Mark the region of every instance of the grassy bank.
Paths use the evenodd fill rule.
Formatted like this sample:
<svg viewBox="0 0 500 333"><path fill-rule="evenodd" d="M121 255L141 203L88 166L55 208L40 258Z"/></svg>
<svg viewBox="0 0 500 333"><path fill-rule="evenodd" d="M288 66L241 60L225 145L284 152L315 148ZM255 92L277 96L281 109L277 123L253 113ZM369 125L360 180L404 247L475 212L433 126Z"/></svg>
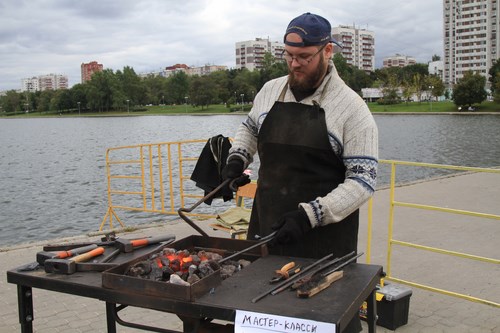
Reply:
<svg viewBox="0 0 500 333"><path fill-rule="evenodd" d="M60 117L91 116L136 116L143 115L196 114L211 114L232 113L230 109L223 105L211 105L207 108L195 107L188 105L172 105L146 106L139 108L131 108L130 113L125 110L120 111L102 112L92 112L94 113L82 112L79 114L78 110L68 110L64 111L39 113L38 112L22 113L11 115L5 115L4 118L35 117ZM450 101L442 102L419 102L404 103L393 105L380 105L376 103L368 103L370 110L375 113L439 113L458 112L457 107ZM495 112L500 113L500 104L492 102L485 102L475 108L475 112ZM233 106L232 110L240 111L239 106ZM246 105L244 110L249 111L249 105Z"/></svg>

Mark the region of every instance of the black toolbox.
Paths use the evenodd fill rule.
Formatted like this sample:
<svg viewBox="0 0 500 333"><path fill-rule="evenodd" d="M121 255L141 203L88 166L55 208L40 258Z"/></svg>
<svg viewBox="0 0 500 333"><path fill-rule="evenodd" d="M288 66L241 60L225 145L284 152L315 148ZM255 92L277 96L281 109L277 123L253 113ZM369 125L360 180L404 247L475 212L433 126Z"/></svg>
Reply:
<svg viewBox="0 0 500 333"><path fill-rule="evenodd" d="M399 327L407 324L409 311L410 298L412 294L412 290L405 286L390 283L386 283L383 287L379 286L376 292L377 320L376 324L383 327L393 330ZM361 319L366 320L366 302L360 310L360 315Z"/></svg>

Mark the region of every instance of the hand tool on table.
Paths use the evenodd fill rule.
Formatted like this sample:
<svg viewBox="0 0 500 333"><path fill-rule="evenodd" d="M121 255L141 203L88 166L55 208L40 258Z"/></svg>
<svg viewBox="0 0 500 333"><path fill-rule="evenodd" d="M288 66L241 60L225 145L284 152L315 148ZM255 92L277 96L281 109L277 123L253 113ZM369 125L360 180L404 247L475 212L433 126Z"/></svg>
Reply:
<svg viewBox="0 0 500 333"><path fill-rule="evenodd" d="M116 249L112 252L104 257L100 262L102 263L106 263L112 260L121 253L127 253L131 252L140 247L161 243L170 243L176 240L176 235L167 234L167 235L138 239L131 240L127 239L116 239L114 245Z"/></svg>
<svg viewBox="0 0 500 333"><path fill-rule="evenodd" d="M53 273L72 274L76 271L76 263L87 261L104 253L104 247L99 247L90 251L68 259L49 259L44 262L45 272L49 273Z"/></svg>
<svg viewBox="0 0 500 333"><path fill-rule="evenodd" d="M280 281L285 280L294 275L300 271L300 266L296 267L295 262L290 262L286 264L280 269L275 271L275 275L271 278L270 283L276 283Z"/></svg>
<svg viewBox="0 0 500 333"><path fill-rule="evenodd" d="M358 258L364 254L362 252L354 257L355 253L354 251L340 258L336 258L336 259L329 262L324 265L319 266L308 274L303 276L291 285L291 289L294 290L298 288L303 284L310 280L314 276L326 271L328 269L335 264L347 260L346 263L350 263ZM344 265L340 266L336 266L333 270L329 270L329 274L340 268L346 266Z"/></svg>
<svg viewBox="0 0 500 333"><path fill-rule="evenodd" d="M323 277L322 275L317 275L307 282L301 285L297 290L297 296L301 298L309 298L315 295L321 291L327 288L334 282L342 278L343 276L343 271L336 271L330 274ZM316 277L320 277L317 280Z"/></svg>
<svg viewBox="0 0 500 333"><path fill-rule="evenodd" d="M294 283L295 280L318 265L330 259L333 255L334 254L329 254L320 259L306 267L300 272L293 277L280 283L276 286L252 299L252 303L255 303L266 296L274 293L274 292L278 293L280 291L284 290Z"/></svg>
<svg viewBox="0 0 500 333"><path fill-rule="evenodd" d="M349 259L333 268L325 270L324 268L317 272L313 274L310 278L306 280L297 287L297 296L301 298L307 298L311 297L315 295L321 291L327 288L334 282L342 278L344 272L339 270L354 261L358 258L364 254L359 252L359 254Z"/></svg>
<svg viewBox="0 0 500 333"><path fill-rule="evenodd" d="M71 250L75 248L91 245L96 245L97 247L102 246L114 246L115 240L119 237L116 237L115 232L105 233L105 236L101 237L101 241L72 243L48 244L43 247L43 251L64 251Z"/></svg>
<svg viewBox="0 0 500 333"><path fill-rule="evenodd" d="M39 264L43 266L45 261L49 259L62 259L70 257L91 251L92 250L98 248L98 246L94 244L91 244L86 246L80 247L65 251L51 252L45 251L41 251L36 254L36 259Z"/></svg>

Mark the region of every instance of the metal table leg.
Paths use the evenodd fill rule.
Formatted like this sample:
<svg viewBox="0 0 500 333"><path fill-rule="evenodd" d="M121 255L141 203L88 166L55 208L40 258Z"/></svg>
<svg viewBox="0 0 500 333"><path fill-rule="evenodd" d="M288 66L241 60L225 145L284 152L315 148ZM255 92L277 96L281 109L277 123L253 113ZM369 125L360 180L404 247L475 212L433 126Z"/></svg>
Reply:
<svg viewBox="0 0 500 333"><path fill-rule="evenodd" d="M115 304L107 302L106 303L106 312L107 328L107 332L110 333L116 333L116 311Z"/></svg>
<svg viewBox="0 0 500 333"><path fill-rule="evenodd" d="M27 286L17 285L18 296L18 300L19 320L21 327L21 333L33 333L33 327L32 323L34 319L33 313L33 309L32 288Z"/></svg>
<svg viewBox="0 0 500 333"><path fill-rule="evenodd" d="M377 310L376 307L376 290L373 290L370 294L366 301L367 303L367 322L369 330L369 333L376 333Z"/></svg>

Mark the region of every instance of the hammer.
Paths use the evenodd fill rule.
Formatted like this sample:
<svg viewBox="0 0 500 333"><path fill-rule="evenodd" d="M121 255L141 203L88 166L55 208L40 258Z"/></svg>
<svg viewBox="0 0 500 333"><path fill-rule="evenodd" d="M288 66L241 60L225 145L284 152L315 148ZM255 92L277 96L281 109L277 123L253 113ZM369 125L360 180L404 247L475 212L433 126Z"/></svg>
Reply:
<svg viewBox="0 0 500 333"><path fill-rule="evenodd" d="M104 253L104 247L99 247L90 251L68 259L48 259L44 262L45 272L50 273L54 273L73 274L76 270L76 263L81 262L87 261L91 259Z"/></svg>
<svg viewBox="0 0 500 333"><path fill-rule="evenodd" d="M36 256L37 260L38 263L43 266L46 260L51 259L62 259L85 253L97 248L98 247L95 243L90 245L84 246L76 248L66 251L52 252L42 251L38 252Z"/></svg>
<svg viewBox="0 0 500 333"><path fill-rule="evenodd" d="M173 240L175 239L175 235L162 235L164 236L159 236L147 238L131 240L122 239L120 238L115 240L115 248L120 252L127 253L131 252L136 248L142 246L150 245Z"/></svg>

